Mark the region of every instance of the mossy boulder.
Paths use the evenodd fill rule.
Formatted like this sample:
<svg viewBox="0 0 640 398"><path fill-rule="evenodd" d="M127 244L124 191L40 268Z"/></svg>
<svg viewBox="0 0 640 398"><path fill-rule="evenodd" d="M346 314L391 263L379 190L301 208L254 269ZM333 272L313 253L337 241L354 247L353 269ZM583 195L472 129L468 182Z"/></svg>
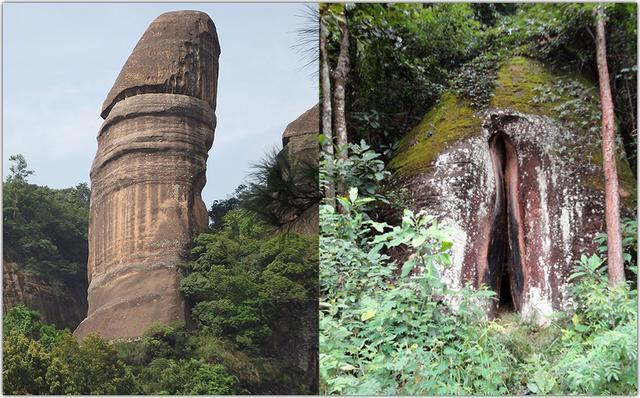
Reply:
<svg viewBox="0 0 640 398"><path fill-rule="evenodd" d="M539 63L522 57L515 57L503 62L498 71L492 98L486 108L478 109L453 92L446 92L439 103L426 114L421 122L402 139L390 166L395 171L395 181L408 190L413 210L423 210L437 217L441 224L450 227L453 243L452 266L439 271L443 281L452 288L459 288L467 281L477 286L487 283L488 275L494 275L496 264L491 263L488 244L497 230L509 231L510 248L518 247L517 257L522 277L515 302L522 313L545 322L554 310L562 310L567 305L568 277L575 262L582 253L595 252L594 237L605 229L604 194L597 89L592 83L578 77L557 75ZM619 159L618 166L625 212L632 208L635 184L627 163ZM495 137L503 137L511 149L510 163L491 145ZM510 225L500 225L499 208L509 208ZM508 185L509 195L507 206L495 205ZM510 178L498 170L508 164Z"/></svg>
<svg viewBox="0 0 640 398"><path fill-rule="evenodd" d="M390 163L390 167L403 175L412 175L423 172L428 171L432 163L443 150L462 139L479 134L481 127L481 119L471 107L468 101L461 99L452 92L446 92L440 102L425 115L422 121L401 140L397 154Z"/></svg>
<svg viewBox="0 0 640 398"><path fill-rule="evenodd" d="M560 151L559 155L571 156L575 161L602 166L602 153L599 129L599 101L596 85L579 75L557 75L537 61L519 56L503 61L496 76L495 87L488 108L511 110L526 114L545 116L556 119L568 126L573 126L574 133L583 136L582 145L574 148L568 153L565 148L554 148ZM427 112L420 123L411 130L400 142L395 155L388 165L401 177L410 177L431 170L434 162L440 154L458 142L467 138L479 135L485 111L473 108L468 101L451 91L447 91L443 95L439 103ZM636 181L627 162L620 156L617 161L622 199L626 206L633 207L636 202ZM595 189L604 190L604 180L595 176L589 179L589 184ZM578 89L567 89L559 84L563 81Z"/></svg>
<svg viewBox="0 0 640 398"><path fill-rule="evenodd" d="M579 75L556 75L536 61L521 57L515 57L503 63L498 72L493 97L490 103L490 108L509 109L529 114L543 115L558 119L570 126L575 126L575 133L589 137L586 145L574 149L575 161L592 163L602 168L602 153L600 131L600 108L597 87L591 82ZM617 161L622 200L627 207L634 207L636 200L636 181L627 162L619 154ZM559 80L568 81L583 87L581 91L557 89ZM588 179L588 184L595 189L604 190L604 177L595 176ZM582 112L571 112L572 109L580 109ZM554 91L552 95L544 96L550 91ZM567 106L575 103L574 107Z"/></svg>

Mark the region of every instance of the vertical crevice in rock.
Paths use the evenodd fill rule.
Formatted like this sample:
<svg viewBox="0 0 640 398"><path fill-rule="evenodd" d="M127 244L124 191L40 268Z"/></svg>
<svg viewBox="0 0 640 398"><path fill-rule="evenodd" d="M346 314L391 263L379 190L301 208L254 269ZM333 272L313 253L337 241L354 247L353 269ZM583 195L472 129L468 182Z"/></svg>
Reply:
<svg viewBox="0 0 640 398"><path fill-rule="evenodd" d="M524 275L522 263L521 224L521 219L518 192L518 172L517 155L514 147L507 135L499 131L490 138L489 144L496 187L496 194L487 253L487 269L484 275L484 283L497 293L498 299L497 310L501 311L510 308L514 310L520 310L524 283Z"/></svg>
<svg viewBox="0 0 640 398"><path fill-rule="evenodd" d="M507 255L507 243L508 235L506 201L504 178L504 171L506 163L506 153L504 140L501 134L496 134L489 141L492 164L494 174L496 194L493 212L493 218L491 224L489 246L487 254L487 269L484 282L487 285L500 296L501 279L503 274L503 269Z"/></svg>

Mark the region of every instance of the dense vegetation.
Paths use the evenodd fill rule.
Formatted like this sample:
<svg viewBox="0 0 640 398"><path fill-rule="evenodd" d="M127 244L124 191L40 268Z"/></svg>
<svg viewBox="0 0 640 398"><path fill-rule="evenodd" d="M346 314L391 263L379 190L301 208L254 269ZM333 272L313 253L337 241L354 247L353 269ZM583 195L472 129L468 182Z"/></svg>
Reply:
<svg viewBox="0 0 640 398"><path fill-rule="evenodd" d="M633 281L613 289L608 286L605 261L596 254L584 254L573 270L571 293L574 302L572 311L556 314L549 325L541 326L513 314L491 321L486 320L483 303L495 298L495 292L467 287L459 291L450 290L440 280L438 269L449 266L451 245L448 233L429 215L406 210L397 226L374 221L370 215L376 203L395 201L375 191L370 178L357 180L352 175L349 179L354 185L347 196L338 198L343 211L337 212L329 205L321 205L320 272L320 362L321 394L488 395L511 394L601 394L605 395L632 394L637 390L637 290ZM627 267L635 280L638 269L632 261L637 251L637 222L627 219L624 232ZM380 169L380 157L369 151L351 156L352 163ZM397 248L410 248L415 252L407 262L399 263L389 255ZM383 171L377 174L383 179L389 174Z"/></svg>
<svg viewBox="0 0 640 398"><path fill-rule="evenodd" d="M11 394L136 394L207 394L312 392L312 388L288 358L280 355L281 344L273 332L288 333L288 339L299 342L306 333L308 339L318 339L313 331L299 330L300 324L295 322L317 308L317 238L294 235L264 237L265 226L249 213L235 209L226 215L224 227L219 231L199 235L193 250L194 259L184 267L188 275L182 280L181 289L190 301L194 327L157 325L146 331L144 337L135 341L109 343L94 335L79 343L66 331L41 323L36 312L21 306L15 307L4 316L4 365L3 374L4 392Z"/></svg>
<svg viewBox="0 0 640 398"><path fill-rule="evenodd" d="M406 193L395 185L385 167L397 150L400 140L429 112L439 113L455 96L467 99L474 111L483 110L494 98L500 67L508 60L530 58L552 70L557 77L551 86L532 86L531 102L547 104L563 124L590 132L599 146L600 115L595 103L597 81L594 4L467 4L359 4L349 5L325 4L319 13L327 28L327 60L335 84L339 65L350 65L346 87L346 117L350 155L347 160L325 150L320 182L326 187L337 181L346 181L346 190L339 191L335 207L329 199L320 209L320 376L321 394L493 395L504 394L635 394L637 390L637 221L628 219L622 224L627 282L612 288L607 282L606 236L596 238L603 246L595 253L583 253L572 269L570 295L572 303L566 311L555 313L546 325L535 324L514 313L487 321L484 308L496 293L467 286L456 292L444 285L438 271L450 266L451 233L439 226L432 215L407 211ZM636 4L605 4L607 19L607 53L616 115L620 158L628 162L635 174L637 125L636 50ZM338 63L346 32L349 38L349 63ZM452 118L463 119L467 114L452 106Z"/></svg>
<svg viewBox="0 0 640 398"><path fill-rule="evenodd" d="M8 158L12 163L7 177L3 184L3 260L17 263L21 270L35 274L54 284L65 285L86 286L86 261L88 253L87 237L89 200L90 192L87 184L78 184L75 188L55 189L28 183L28 177L33 174L22 155L15 155Z"/></svg>
<svg viewBox="0 0 640 398"><path fill-rule="evenodd" d="M241 209L240 197L230 197L219 206L212 230L195 238L191 261L185 264L180 288L190 304L191 319L188 325L155 325L134 341L108 342L93 334L79 343L68 329L62 330L43 322L37 312L22 306L13 307L3 318L3 392L9 394L257 394L312 393L318 388L297 362L299 357L308 356L312 371L317 344L317 331L309 325L317 321L318 236L304 236L291 233L273 233L273 227L262 222L255 213ZM9 176L4 184L5 254L24 260L24 268L65 286L81 276L86 279L86 241L89 191L85 185L66 190L55 190L26 183L30 173L22 156L16 156ZM70 247L69 242L79 243L79 247Z"/></svg>
<svg viewBox="0 0 640 398"><path fill-rule="evenodd" d="M593 11L596 4L574 3L555 4L443 3L418 4L380 3L348 6L346 12L351 44L351 68L347 81L347 121L350 141L358 142L363 138L379 152L388 154L400 138L418 123L427 110L435 105L447 89L453 89L469 99L475 106L483 106L491 97L497 65L504 59L520 55L539 60L559 73L597 82ZM605 7L607 18L607 53L620 140L624 145L624 152L634 174L636 169L637 110L636 5L632 3L607 3ZM328 20L329 35L327 44L330 64L335 64L339 52L340 32L335 18ZM331 5L334 15L340 15L340 4Z"/></svg>
<svg viewBox="0 0 640 398"><path fill-rule="evenodd" d="M137 393L139 389L131 372L117 357L114 347L94 335L89 336L81 346L67 330L60 330L50 325L41 323L37 312L22 306L18 306L11 309L3 318L3 393L8 394L126 394L130 392Z"/></svg>

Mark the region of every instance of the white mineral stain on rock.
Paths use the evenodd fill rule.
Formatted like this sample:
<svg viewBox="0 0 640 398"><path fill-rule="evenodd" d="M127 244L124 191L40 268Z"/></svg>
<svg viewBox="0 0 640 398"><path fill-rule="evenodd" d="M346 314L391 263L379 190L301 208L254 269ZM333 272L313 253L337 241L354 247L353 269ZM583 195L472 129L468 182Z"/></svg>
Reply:
<svg viewBox="0 0 640 398"><path fill-rule="evenodd" d="M547 186L548 182L543 168L537 167L536 166L537 180L540 196L540 213L542 232L540 238L542 245L542 255L538 257L538 263L542 271L543 281L543 285L546 292L550 292L549 275L551 268L549 265L551 242L549 211L547 203Z"/></svg>
<svg viewBox="0 0 640 398"><path fill-rule="evenodd" d="M440 270L442 282L451 289L456 290L462 287L461 275L467 241L467 235L463 228L459 227L453 220L447 220L442 223L442 225L448 227L453 245L452 249L451 258L452 262L451 266L445 268Z"/></svg>
<svg viewBox="0 0 640 398"><path fill-rule="evenodd" d="M532 322L542 326L546 326L550 323L553 310L551 301L544 293L541 288L535 287L531 287L524 302L522 309L522 317L531 321Z"/></svg>
<svg viewBox="0 0 640 398"><path fill-rule="evenodd" d="M571 215L572 211L571 207L567 206L566 200L565 200L561 209L560 224L561 228L562 242L565 260L568 264L571 260L571 245L572 241L571 222Z"/></svg>

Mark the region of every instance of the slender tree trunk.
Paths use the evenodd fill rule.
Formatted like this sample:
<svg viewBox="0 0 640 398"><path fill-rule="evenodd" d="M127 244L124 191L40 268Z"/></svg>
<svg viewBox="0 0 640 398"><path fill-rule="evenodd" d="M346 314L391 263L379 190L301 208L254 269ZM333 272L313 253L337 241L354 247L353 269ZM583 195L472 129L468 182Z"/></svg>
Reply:
<svg viewBox="0 0 640 398"><path fill-rule="evenodd" d="M606 57L606 48L603 4L599 4L596 13L596 48L597 66L599 78L600 98L602 113L602 129L603 165L605 180L605 202L607 233L608 259L608 276L610 285L615 286L624 282L624 275L620 225L618 177L617 173L615 153L614 110L611 94L608 67Z"/></svg>
<svg viewBox="0 0 640 398"><path fill-rule="evenodd" d="M343 15L345 20L338 21L342 36L337 64L334 73L334 90L333 94L334 116L334 124L336 135L337 158L342 161L346 161L348 156L348 144L345 109L345 91L346 79L350 68L349 59L349 33L346 21L346 11ZM337 193L342 195L346 193L347 188L345 185L344 176L338 175L337 182Z"/></svg>
<svg viewBox="0 0 640 398"><path fill-rule="evenodd" d="M324 189L326 203L335 207L335 191L334 168L334 156L332 124L331 87L327 53L326 47L327 29L322 13L320 19L320 68L322 101L322 133L324 137L322 148L325 161L326 183Z"/></svg>

